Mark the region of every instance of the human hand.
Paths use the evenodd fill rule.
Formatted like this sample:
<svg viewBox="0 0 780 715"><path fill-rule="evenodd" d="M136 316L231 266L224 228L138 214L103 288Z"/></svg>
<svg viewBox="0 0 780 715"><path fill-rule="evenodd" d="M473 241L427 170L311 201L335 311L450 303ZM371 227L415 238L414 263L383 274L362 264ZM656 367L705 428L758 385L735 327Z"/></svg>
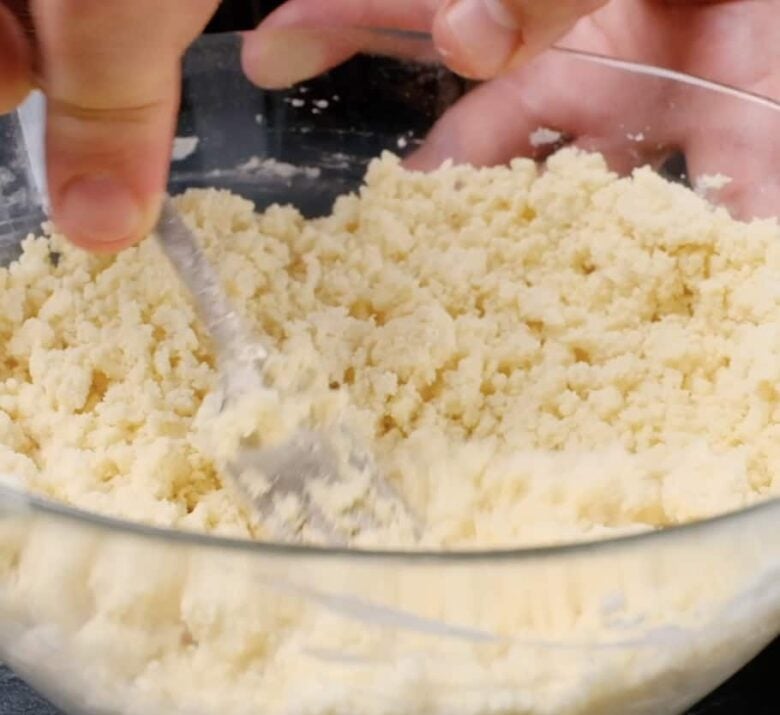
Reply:
<svg viewBox="0 0 780 715"><path fill-rule="evenodd" d="M642 163L656 164L675 150L684 151L691 176L722 172L735 180L717 197L743 217L777 215L780 204L780 143L766 140L776 134L780 118L768 109L751 112L747 102L693 89L684 97L671 97L674 82L636 82L630 73L610 73L555 53L545 53L529 65L528 60L551 42L574 49L652 64L699 76L780 100L780 4L774 0L734 0L727 2L656 0L615 0L573 25L579 16L603 2L537 3L532 0L504 0L504 13L495 10L499 0L404 0L391 4L354 0L329 3L326 11L317 0L291 0L245 39L244 66L250 77L263 86L286 85L318 73L349 57L357 48L378 49L371 34L339 36L338 26L387 26L433 34L441 59L455 70L472 77L495 78L473 91L443 117L421 150L406 161L413 168L431 168L447 158L480 165L499 164L514 156L534 154L529 137L540 125L557 129L576 145L603 152L614 169L625 172ZM447 18L454 9L476 4L499 23L481 22L478 9L466 24L471 39L461 41ZM278 43L288 42L293 31L298 32L296 44L297 63L288 62ZM334 26L334 33L301 32L300 27ZM554 5L557 17L532 14ZM674 105L677 100L687 108L683 113Z"/></svg>
<svg viewBox="0 0 780 715"><path fill-rule="evenodd" d="M166 181L178 99L180 58L189 43L199 34L218 5L218 0L133 0L0 0L0 113L16 108L34 85L47 93L47 170L52 215L59 228L75 243L91 250L114 251L136 242L153 227ZM605 0L567 0L552 4L538 0L524 0L516 6L534 27L530 35L539 46L567 28L577 14ZM444 8L436 15L439 0L381 0L372 4L375 21L384 16L390 26L404 26L411 15L416 26L428 28L434 16L445 18ZM278 70L280 57L288 79L308 66L311 73L318 73L343 58L344 47L337 42L326 47L331 61L314 58L305 45L295 52L274 54L258 59L261 73L267 62L271 72ZM305 3L292 2L282 10L282 21L301 11L322 24L339 25L348 20L349 8L362 13L359 2L322 3L316 0ZM467 61L458 66L461 72L483 74L496 69L471 67ZM553 12L541 11L544 6L562 8ZM247 43L247 55L251 61L252 43ZM443 37L442 47L454 41Z"/></svg>
<svg viewBox="0 0 780 715"><path fill-rule="evenodd" d="M565 0L554 4L541 0L505 0L504 13L495 11L499 0L399 0L395 1L339 0L324 5L317 0L291 0L246 39L243 62L249 76L262 86L284 86L322 72L363 48L364 37L324 33L322 27L377 25L433 33L443 60L460 73L474 77L499 77L479 88L446 115L424 147L409 163L423 169L448 158L488 165L527 151L528 129L541 125L558 127L588 147L609 151L598 138L607 108L612 119L634 120L656 110L658 97L637 97L626 86L579 86L587 100L574 107L555 87L579 82L546 63L527 71L515 68L564 34L563 43L585 50L626 56L705 75L775 97L780 95L778 84L778 17L767 0L745 0L717 5L678 7L656 0L615 0L566 34L580 16L603 4L605 0ZM165 185L178 98L180 56L206 23L218 4L217 0L169 0L161 6L151 0L32 0L30 4L21 0L0 0L0 112L15 107L35 82L49 94L47 141L50 192L54 219L75 243L94 250L117 250L144 236L155 222ZM706 169L708 150L706 127L697 132L680 127L678 137L648 137L648 148L670 142L687 150L695 168ZM733 160L740 165L734 191L750 185L750 177L767 177L767 164L778 165L776 156L744 152ZM292 55L276 51L289 39L284 30L302 26L317 27ZM750 35L769 56L745 50L744 36ZM457 10L468 36L456 30L450 14ZM22 27L32 25L37 38L35 49ZM470 15L461 7L485 2ZM633 152L632 161L639 163L641 152Z"/></svg>
<svg viewBox="0 0 780 715"><path fill-rule="evenodd" d="M404 41L394 43L379 33L360 32L360 28L382 28L432 34L441 60L461 75L475 79L489 79L545 49L571 29L578 19L605 5L608 0L427 0L335 0L326 4L316 0L288 0L283 6L269 16L255 32L246 34L243 57L244 68L248 76L261 86L267 88L285 87L323 72L342 62L358 51L406 52Z"/></svg>
<svg viewBox="0 0 780 715"><path fill-rule="evenodd" d="M59 228L75 243L91 250L114 251L131 244L146 235L155 223L166 184L179 97L181 56L193 39L199 35L218 5L218 0L59 0L0 0L0 113L15 108L35 84L47 94L47 166L52 215Z"/></svg>

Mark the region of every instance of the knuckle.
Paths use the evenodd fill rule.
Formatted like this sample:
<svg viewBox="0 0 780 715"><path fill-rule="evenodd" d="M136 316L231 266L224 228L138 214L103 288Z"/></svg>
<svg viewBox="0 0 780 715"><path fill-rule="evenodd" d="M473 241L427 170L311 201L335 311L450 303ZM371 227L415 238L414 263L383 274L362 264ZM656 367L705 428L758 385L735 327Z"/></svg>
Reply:
<svg viewBox="0 0 780 715"><path fill-rule="evenodd" d="M50 110L57 115L86 123L134 125L145 124L153 117L158 116L160 112L168 109L169 103L165 98L144 103L123 105L111 105L103 102L75 101L66 98L49 95L48 99Z"/></svg>

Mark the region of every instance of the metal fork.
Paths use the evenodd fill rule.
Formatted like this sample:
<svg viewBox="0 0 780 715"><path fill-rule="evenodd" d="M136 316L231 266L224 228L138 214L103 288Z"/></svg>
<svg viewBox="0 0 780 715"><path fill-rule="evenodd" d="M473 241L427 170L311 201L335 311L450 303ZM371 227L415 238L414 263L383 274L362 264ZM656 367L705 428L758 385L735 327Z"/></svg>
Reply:
<svg viewBox="0 0 780 715"><path fill-rule="evenodd" d="M299 500L304 514L304 524L277 526L274 536L286 540L300 538L302 526L330 543L343 544L358 531L379 527L378 502L383 502L384 515L391 513L407 522L413 533L417 531L410 513L396 492L379 474L369 453L362 449L343 426L339 426L339 435L349 446L344 460L328 435L302 425L291 437L279 445L271 447L243 446L227 466L229 476L247 502L266 519L273 514L277 499L292 496ZM269 355L265 347L253 337L231 304L221 285L216 271L200 247L196 238L181 218L170 198L165 197L156 233L159 243L193 298L196 308L212 339L217 356L224 397L222 410L228 408L253 390L267 389L262 372ZM361 503L359 513L346 526L324 513L311 494L313 485L335 485L349 470L358 470L369 478L371 503Z"/></svg>

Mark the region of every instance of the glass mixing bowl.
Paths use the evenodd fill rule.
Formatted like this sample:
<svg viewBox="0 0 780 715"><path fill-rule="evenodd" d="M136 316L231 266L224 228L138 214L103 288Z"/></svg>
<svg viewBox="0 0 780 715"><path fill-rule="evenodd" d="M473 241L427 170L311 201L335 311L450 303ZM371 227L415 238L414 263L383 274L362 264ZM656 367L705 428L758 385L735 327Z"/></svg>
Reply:
<svg viewBox="0 0 780 715"><path fill-rule="evenodd" d="M82 512L4 487L0 489L0 657L68 713L202 715L216 714L409 715L459 714L654 715L680 712L743 665L780 631L780 503L775 501L695 524L588 544L479 553L387 553L251 543L150 528ZM171 181L173 192L191 186L223 186L253 199L260 209L274 201L291 202L311 216L328 210L335 196L357 187L368 161L384 149L407 151L416 147L437 118L471 87L442 69L361 56L329 75L287 92L270 93L251 88L238 71L236 38L224 36L201 40L186 59L183 103ZM729 158L748 151L765 157L778 148L780 107L768 101L667 72L556 50L540 61L553 70L576 70L582 82L621 80L639 97L654 97L653 111L636 126L625 126L605 108L598 145L625 168L639 145L683 122L719 136L701 166L729 173ZM35 183L35 148L25 141L19 115L0 119L0 250L4 261L12 260L25 233L36 229L43 216ZM687 180L686 159L670 141L658 142L658 166L678 180ZM551 83L573 111L595 98L581 91L585 84ZM744 127L762 127L765 145L750 145L734 123L738 115ZM530 141L529 148L543 154L552 145ZM750 189L760 195L764 183L755 181Z"/></svg>

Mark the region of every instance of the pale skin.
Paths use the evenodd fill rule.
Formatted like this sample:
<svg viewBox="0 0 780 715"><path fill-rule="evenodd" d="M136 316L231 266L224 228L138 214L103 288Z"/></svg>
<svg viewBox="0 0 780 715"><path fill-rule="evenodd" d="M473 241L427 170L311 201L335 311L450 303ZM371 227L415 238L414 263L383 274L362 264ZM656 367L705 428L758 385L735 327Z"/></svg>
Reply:
<svg viewBox="0 0 780 715"><path fill-rule="evenodd" d="M663 145L684 149L695 170L707 171L714 155L731 167L736 180L732 189L740 202L752 210L750 187L760 180L769 186L755 212L776 213L780 194L780 139L768 142L762 126L741 128L739 147L703 124L665 123L663 131L629 157L616 154L603 135L606 106L609 120L642 127L645 116L657 116L660 97L645 92L638 96L623 78L596 84L567 66L528 64L552 43L659 65L712 79L780 100L780 0L735 0L723 2L648 0L332 0L290 0L244 40L244 71L258 85L271 88L290 85L328 69L371 41L342 42L329 31L299 29L317 27L384 26L432 33L441 60L465 76L488 81L444 116L426 145L408 161L415 168L431 168L447 157L482 164L498 163L528 151L528 129L541 124L560 128L584 146L602 150L618 164L635 164ZM13 110L34 85L44 90L49 100L47 140L49 182L54 220L73 242L89 250L115 252L140 240L154 225L165 186L178 101L180 57L204 27L219 3L213 0L0 0L0 112ZM589 100L575 109L555 92L556 82L578 84ZM297 33L295 60L278 52L293 31ZM702 109L702 116L734 111L731 103ZM763 151L749 153L751 130Z"/></svg>

